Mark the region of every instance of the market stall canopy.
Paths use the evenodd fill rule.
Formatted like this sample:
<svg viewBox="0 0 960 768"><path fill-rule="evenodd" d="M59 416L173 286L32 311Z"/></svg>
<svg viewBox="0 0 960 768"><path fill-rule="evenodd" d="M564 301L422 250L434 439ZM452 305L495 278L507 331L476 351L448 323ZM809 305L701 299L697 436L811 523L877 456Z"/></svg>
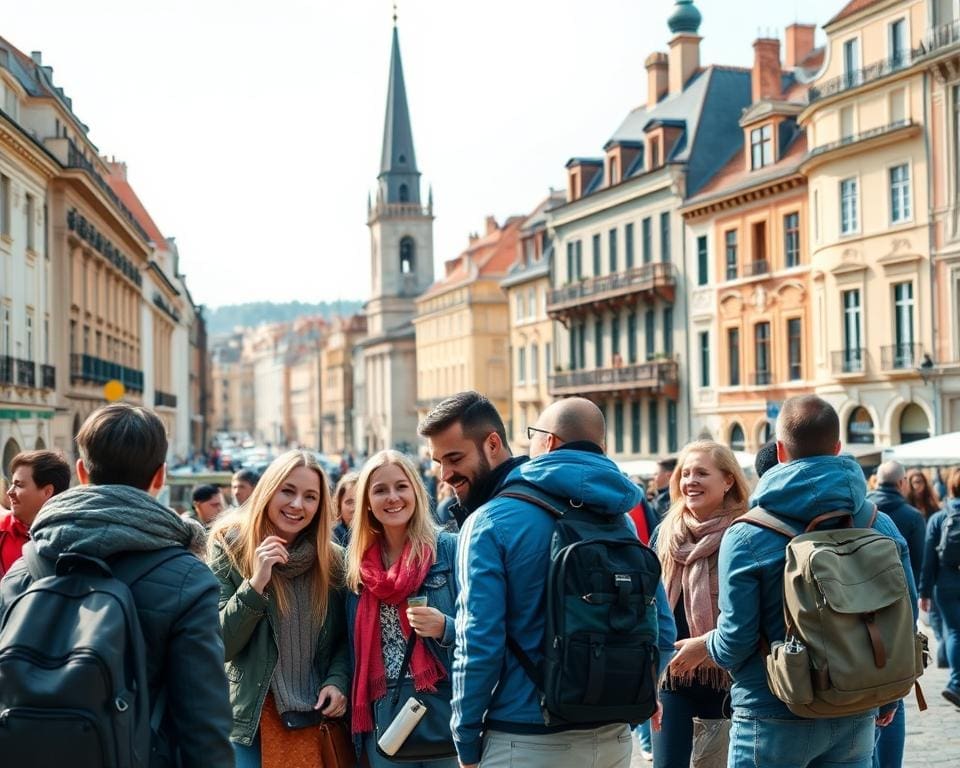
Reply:
<svg viewBox="0 0 960 768"><path fill-rule="evenodd" d="M947 466L960 465L960 432L953 432L884 449L882 457L884 461L895 460L906 466Z"/></svg>

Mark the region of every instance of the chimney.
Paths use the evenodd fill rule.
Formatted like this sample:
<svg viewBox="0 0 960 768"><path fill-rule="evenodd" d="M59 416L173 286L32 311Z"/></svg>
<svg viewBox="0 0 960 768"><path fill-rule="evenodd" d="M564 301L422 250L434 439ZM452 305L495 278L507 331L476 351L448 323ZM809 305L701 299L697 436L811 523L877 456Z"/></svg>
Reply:
<svg viewBox="0 0 960 768"><path fill-rule="evenodd" d="M699 45L702 38L696 34L686 33L679 33L669 42L668 78L669 82L669 93L673 95L682 92L687 82L700 68L700 54Z"/></svg>
<svg viewBox="0 0 960 768"><path fill-rule="evenodd" d="M492 215L488 215L485 222L486 228L485 234L488 235L498 230L498 226L496 218Z"/></svg>
<svg viewBox="0 0 960 768"><path fill-rule="evenodd" d="M668 78L668 55L662 52L654 52L644 61L648 77L647 108L652 109L667 92L669 87Z"/></svg>
<svg viewBox="0 0 960 768"><path fill-rule="evenodd" d="M803 60L813 51L815 44L815 25L794 23L787 27L785 33L785 68L789 70L798 67Z"/></svg>
<svg viewBox="0 0 960 768"><path fill-rule="evenodd" d="M42 51L32 51L30 55L33 62L37 65L42 65Z"/></svg>
<svg viewBox="0 0 960 768"><path fill-rule="evenodd" d="M752 74L752 103L778 98L782 93L781 78L780 51L780 43L778 39L766 38L760 38L755 41L753 45L755 53Z"/></svg>

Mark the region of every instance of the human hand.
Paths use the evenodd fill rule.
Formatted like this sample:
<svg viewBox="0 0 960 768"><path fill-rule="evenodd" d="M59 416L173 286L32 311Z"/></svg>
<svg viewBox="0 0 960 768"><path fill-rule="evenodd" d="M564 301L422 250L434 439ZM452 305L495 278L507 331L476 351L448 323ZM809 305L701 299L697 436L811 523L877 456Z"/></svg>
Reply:
<svg viewBox="0 0 960 768"><path fill-rule="evenodd" d="M321 710L322 714L329 717L340 717L345 714L347 705L347 700L343 693L334 685L327 685L320 690L317 701L313 708Z"/></svg>
<svg viewBox="0 0 960 768"><path fill-rule="evenodd" d="M658 701L656 710L650 718L650 723L653 731L657 732L661 731L663 711L661 703Z"/></svg>
<svg viewBox="0 0 960 768"><path fill-rule="evenodd" d="M920 609L926 612L929 612L931 608L931 598L921 598L919 601L919 605Z"/></svg>
<svg viewBox="0 0 960 768"><path fill-rule="evenodd" d="M884 715L878 715L875 721L877 727L886 727L890 725L896 713L896 709L893 709L888 713Z"/></svg>
<svg viewBox="0 0 960 768"><path fill-rule="evenodd" d="M669 666L672 672L679 677L687 676L708 659L705 636L680 640L675 643L677 652L670 662Z"/></svg>
<svg viewBox="0 0 960 768"><path fill-rule="evenodd" d="M444 633L447 617L434 607L425 606L423 607L407 607L406 614L412 629L420 636L441 639Z"/></svg>
<svg viewBox="0 0 960 768"><path fill-rule="evenodd" d="M266 537L260 545L255 549L255 563L254 572L249 581L252 588L261 595L271 579L273 565L282 564L288 562L289 554L284 539L278 536L272 535Z"/></svg>

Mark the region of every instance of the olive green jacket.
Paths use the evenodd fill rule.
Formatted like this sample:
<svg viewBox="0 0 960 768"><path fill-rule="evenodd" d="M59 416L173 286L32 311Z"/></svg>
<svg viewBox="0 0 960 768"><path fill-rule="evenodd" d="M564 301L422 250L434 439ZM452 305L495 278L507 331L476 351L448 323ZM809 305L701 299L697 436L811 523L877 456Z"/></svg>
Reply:
<svg viewBox="0 0 960 768"><path fill-rule="evenodd" d="M211 567L220 584L219 615L225 650L226 671L233 713L232 741L249 746L257 733L262 709L278 659L276 634L279 620L276 605L268 596L258 594L232 565L221 547L214 543ZM350 693L349 653L344 612L344 593L341 588L331 589L326 619L318 639L315 660L319 668L326 671L321 686L334 685L347 697Z"/></svg>

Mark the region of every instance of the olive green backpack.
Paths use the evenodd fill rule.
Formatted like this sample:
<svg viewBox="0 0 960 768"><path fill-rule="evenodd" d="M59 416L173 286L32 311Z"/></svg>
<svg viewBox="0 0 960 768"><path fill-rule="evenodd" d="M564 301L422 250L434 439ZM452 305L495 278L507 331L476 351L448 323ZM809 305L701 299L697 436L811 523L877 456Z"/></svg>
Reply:
<svg viewBox="0 0 960 768"><path fill-rule="evenodd" d="M786 634L784 642L762 642L769 688L796 715L807 718L831 718L863 713L902 698L915 686L920 709L926 708L917 680L923 670L924 638L916 630L907 581L896 542L872 528L876 510L867 528L854 528L850 512L831 512L816 517L801 534L778 517L756 507L736 520L775 531L787 537L783 584L783 599ZM845 519L848 527L825 530L816 529L827 520Z"/></svg>

